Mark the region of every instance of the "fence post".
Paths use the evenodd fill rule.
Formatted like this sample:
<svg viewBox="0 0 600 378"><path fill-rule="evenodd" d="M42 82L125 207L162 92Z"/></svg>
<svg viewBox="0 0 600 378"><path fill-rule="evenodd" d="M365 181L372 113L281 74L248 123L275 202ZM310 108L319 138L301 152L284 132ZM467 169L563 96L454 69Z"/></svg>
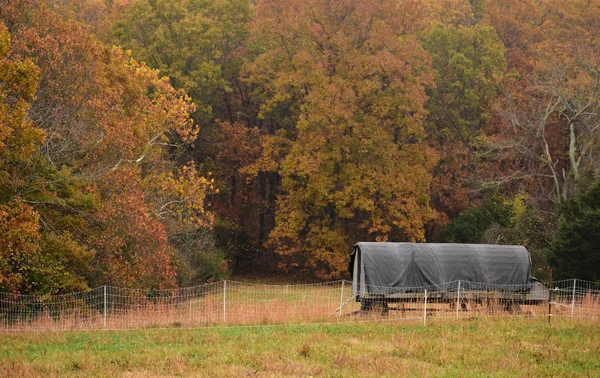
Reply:
<svg viewBox="0 0 600 378"><path fill-rule="evenodd" d="M345 280L342 280L341 290L340 299L340 303L339 307L338 318L341 317L343 304L344 286Z"/></svg>
<svg viewBox="0 0 600 378"><path fill-rule="evenodd" d="M108 286L104 285L103 292L103 327L106 328L107 324L107 287Z"/></svg>
<svg viewBox="0 0 600 378"><path fill-rule="evenodd" d="M575 316L574 315L575 296L576 290L576 280L578 279L574 279L572 295L571 312L571 317Z"/></svg>
<svg viewBox="0 0 600 378"><path fill-rule="evenodd" d="M423 325L426 326L427 307L427 289L425 289L424 296L424 308L423 321Z"/></svg>
<svg viewBox="0 0 600 378"><path fill-rule="evenodd" d="M553 283L552 280L552 268L550 268L549 277L549 286L548 311L548 324L550 324L552 315L551 312L553 301L553 294L554 290L552 288Z"/></svg>
<svg viewBox="0 0 600 378"><path fill-rule="evenodd" d="M223 319L224 323L227 323L226 303L226 296L227 282L228 281L224 280L223 297Z"/></svg>
<svg viewBox="0 0 600 378"><path fill-rule="evenodd" d="M193 323L192 306L192 296L190 295L188 296L189 300L189 317L190 327Z"/></svg>
<svg viewBox="0 0 600 378"><path fill-rule="evenodd" d="M458 283L458 287L456 305L456 317L458 320L459 316L460 300L460 298L461 282L459 279Z"/></svg>

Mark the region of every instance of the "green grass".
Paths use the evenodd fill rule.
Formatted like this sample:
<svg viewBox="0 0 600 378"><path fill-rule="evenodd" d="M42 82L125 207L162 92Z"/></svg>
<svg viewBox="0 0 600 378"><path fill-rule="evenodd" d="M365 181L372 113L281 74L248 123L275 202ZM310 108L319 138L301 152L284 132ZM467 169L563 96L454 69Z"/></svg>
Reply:
<svg viewBox="0 0 600 378"><path fill-rule="evenodd" d="M324 325L251 327L129 331L0 334L0 375L7 376L189 376L314 376L343 377L354 376L392 377L402 376L497 377L532 376L580 377L600 376L600 328L598 322L554 319L554 323L549 325L541 319L522 319L487 319L433 322L426 327L413 323L388 322Z"/></svg>

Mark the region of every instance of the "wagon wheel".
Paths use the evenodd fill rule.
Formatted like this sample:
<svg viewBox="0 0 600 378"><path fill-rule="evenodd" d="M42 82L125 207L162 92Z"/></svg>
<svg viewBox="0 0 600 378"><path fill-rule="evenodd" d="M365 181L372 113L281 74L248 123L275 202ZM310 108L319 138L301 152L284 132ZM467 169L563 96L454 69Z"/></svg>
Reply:
<svg viewBox="0 0 600 378"><path fill-rule="evenodd" d="M519 304L515 301L511 299L510 300L506 300L504 303L504 310L508 312L510 314L520 313L521 312L521 308Z"/></svg>
<svg viewBox="0 0 600 378"><path fill-rule="evenodd" d="M362 299L361 304L361 313L365 314L372 311L379 311L382 316L387 316L389 312L389 307L386 301L374 299Z"/></svg>
<svg viewBox="0 0 600 378"><path fill-rule="evenodd" d="M381 315L383 316L387 316L389 313L389 307L387 302L381 302L380 305Z"/></svg>
<svg viewBox="0 0 600 378"><path fill-rule="evenodd" d="M468 311L468 299L464 298L466 299L461 298L459 304L459 306L460 310L464 311ZM449 307L451 311L455 311L456 309L456 300L450 300L449 303Z"/></svg>

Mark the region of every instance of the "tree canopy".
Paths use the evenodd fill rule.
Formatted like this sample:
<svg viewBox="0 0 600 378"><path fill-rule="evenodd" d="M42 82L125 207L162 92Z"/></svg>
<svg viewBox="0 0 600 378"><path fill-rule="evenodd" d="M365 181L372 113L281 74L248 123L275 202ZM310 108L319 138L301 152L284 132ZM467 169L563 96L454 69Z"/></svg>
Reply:
<svg viewBox="0 0 600 378"><path fill-rule="evenodd" d="M522 244L531 249L537 276L542 278L550 265L560 277L599 279L590 267L599 242L585 230L594 230L594 195L600 176L598 153L600 137L600 1L412 0L405 1L311 0L130 0L110 1L22 0L0 2L0 239L0 291L53 293L81 290L104 284L157 288L190 285L232 274L296 274L322 279L345 277L350 246L359 241L441 241Z"/></svg>

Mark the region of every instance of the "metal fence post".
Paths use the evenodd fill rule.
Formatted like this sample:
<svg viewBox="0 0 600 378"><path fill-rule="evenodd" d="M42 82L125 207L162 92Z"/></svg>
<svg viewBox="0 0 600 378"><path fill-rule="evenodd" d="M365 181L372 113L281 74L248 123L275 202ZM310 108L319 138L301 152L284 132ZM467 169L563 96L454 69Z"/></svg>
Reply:
<svg viewBox="0 0 600 378"><path fill-rule="evenodd" d="M339 306L338 318L341 317L343 304L344 286L345 280L342 280L341 290Z"/></svg>
<svg viewBox="0 0 600 378"><path fill-rule="evenodd" d="M576 283L577 279L574 279L572 295L571 312L571 317L575 316L574 315L575 298L576 288Z"/></svg>
<svg viewBox="0 0 600 378"><path fill-rule="evenodd" d="M104 285L103 292L103 327L106 328L107 324L107 287L108 286Z"/></svg>
<svg viewBox="0 0 600 378"><path fill-rule="evenodd" d="M549 286L548 297L548 323L549 325L551 321L552 311L553 297L554 291L552 288L553 283L552 280L552 268L550 268L549 277L549 283L548 288Z"/></svg>
<svg viewBox="0 0 600 378"><path fill-rule="evenodd" d="M424 296L424 308L423 321L423 325L426 326L427 307L427 289L425 289Z"/></svg>
<svg viewBox="0 0 600 378"><path fill-rule="evenodd" d="M456 317L458 320L459 316L460 300L460 298L461 282L459 279L458 283L458 287L456 305Z"/></svg>
<svg viewBox="0 0 600 378"><path fill-rule="evenodd" d="M224 280L223 297L223 320L225 324L227 322L226 303L226 296L227 282L228 281Z"/></svg>

